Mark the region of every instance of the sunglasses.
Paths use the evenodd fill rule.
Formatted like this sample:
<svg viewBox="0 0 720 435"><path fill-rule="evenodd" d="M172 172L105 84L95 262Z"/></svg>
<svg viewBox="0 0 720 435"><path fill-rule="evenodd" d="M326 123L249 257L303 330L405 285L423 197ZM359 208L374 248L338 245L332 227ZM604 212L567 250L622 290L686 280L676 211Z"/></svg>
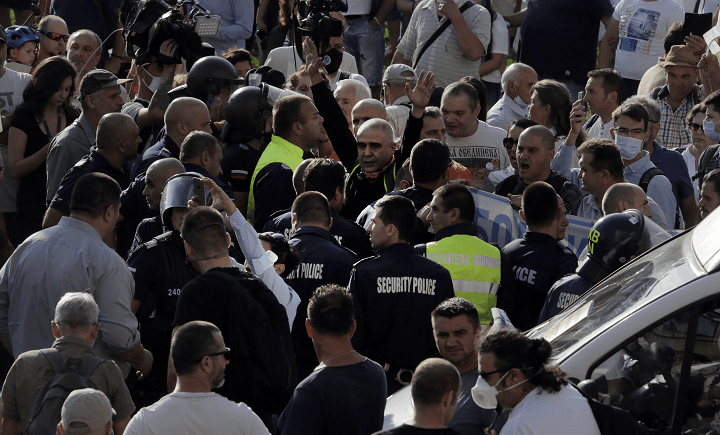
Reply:
<svg viewBox="0 0 720 435"><path fill-rule="evenodd" d="M704 129L703 128L703 126L699 124L693 123L689 123L688 126L692 131L696 131Z"/></svg>
<svg viewBox="0 0 720 435"><path fill-rule="evenodd" d="M479 371L479 375L485 380L487 380L488 377L493 374L502 372L504 370L496 370L489 372L485 372Z"/></svg>
<svg viewBox="0 0 720 435"><path fill-rule="evenodd" d="M39 30L38 29L38 33L40 33L52 40L60 42L59 41L61 40L67 43L70 35L64 35L54 32L50 32Z"/></svg>
<svg viewBox="0 0 720 435"><path fill-rule="evenodd" d="M518 142L519 141L510 137L505 137L507 138L503 138L503 144L506 149L512 149Z"/></svg>
<svg viewBox="0 0 720 435"><path fill-rule="evenodd" d="M212 357L221 355L224 356L225 360L229 361L230 359L231 349L226 347L223 351L210 354L204 356L199 359L198 362L202 361L202 359L206 356Z"/></svg>

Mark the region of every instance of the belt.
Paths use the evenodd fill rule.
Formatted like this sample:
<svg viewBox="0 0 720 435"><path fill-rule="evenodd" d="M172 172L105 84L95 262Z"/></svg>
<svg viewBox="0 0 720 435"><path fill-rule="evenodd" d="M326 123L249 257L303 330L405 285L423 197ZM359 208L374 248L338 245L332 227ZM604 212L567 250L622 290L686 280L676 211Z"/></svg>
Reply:
<svg viewBox="0 0 720 435"><path fill-rule="evenodd" d="M364 15L346 15L345 18L347 20L352 20L359 19L368 20L370 17L369 13Z"/></svg>

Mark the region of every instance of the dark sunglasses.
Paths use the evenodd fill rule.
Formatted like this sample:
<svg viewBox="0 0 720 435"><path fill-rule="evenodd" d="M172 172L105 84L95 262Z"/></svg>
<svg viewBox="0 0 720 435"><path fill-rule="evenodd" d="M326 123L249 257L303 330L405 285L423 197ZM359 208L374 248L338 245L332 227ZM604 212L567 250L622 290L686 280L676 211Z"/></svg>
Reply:
<svg viewBox="0 0 720 435"><path fill-rule="evenodd" d="M63 40L63 41L67 43L70 35L64 35L54 32L50 32L39 30L38 29L38 33L40 33L52 40L57 41Z"/></svg>
<svg viewBox="0 0 720 435"><path fill-rule="evenodd" d="M699 124L693 123L689 123L688 125L691 130L694 131L702 130L703 128L703 126Z"/></svg>
<svg viewBox="0 0 720 435"><path fill-rule="evenodd" d="M503 370L494 370L496 371L486 372L479 371L479 375L485 380L487 381L487 378L491 375L497 373L503 372Z"/></svg>
<svg viewBox="0 0 720 435"><path fill-rule="evenodd" d="M198 360L198 363L206 356L212 357L221 355L224 356L225 360L229 361L230 359L231 349L226 347L224 351L214 353L206 355L202 357Z"/></svg>
<svg viewBox="0 0 720 435"><path fill-rule="evenodd" d="M518 142L518 140L516 140L511 137L505 137L507 138L503 138L503 144L506 149L512 149Z"/></svg>

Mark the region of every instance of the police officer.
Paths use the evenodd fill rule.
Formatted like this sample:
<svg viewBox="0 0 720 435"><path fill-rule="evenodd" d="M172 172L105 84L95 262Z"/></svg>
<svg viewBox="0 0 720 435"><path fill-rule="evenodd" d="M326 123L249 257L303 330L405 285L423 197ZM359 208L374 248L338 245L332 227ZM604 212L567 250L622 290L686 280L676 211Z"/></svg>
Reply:
<svg viewBox="0 0 720 435"><path fill-rule="evenodd" d="M433 261L418 255L413 246L406 242L412 237L416 219L415 208L409 199L399 196L386 196L377 202L372 220L368 230L376 255L356 263L350 277L349 290L353 296L357 328L352 340L354 348L385 367L387 375L389 396L408 383L415 368L420 362L436 352L430 318L431 311L442 301L454 296L452 279L448 270Z"/></svg>
<svg viewBox="0 0 720 435"><path fill-rule="evenodd" d="M211 178L234 202L234 193L230 183L223 179L219 178L223 173L221 163L223 157L222 148L220 141L210 134L202 131L193 131L182 141L180 152L180 160L188 172L195 172L200 174L204 177Z"/></svg>
<svg viewBox="0 0 720 435"><path fill-rule="evenodd" d="M531 184L525 189L522 195L521 210L520 214L527 224L527 232L519 239L515 240L504 247L503 251L509 258L516 281L516 301L511 310L507 313L514 325L521 331L534 327L544 304L547 294L554 283L564 276L573 273L577 265L577 256L564 245L556 240L560 217L558 195L550 184L539 181Z"/></svg>
<svg viewBox="0 0 720 435"><path fill-rule="evenodd" d="M359 259L353 252L341 246L329 231L333 223L328 202L323 194L314 191L302 193L294 202L291 210L292 216L293 238L288 242L300 252L301 264L286 279L287 284L294 289L300 297L300 306L292 328L293 348L296 354L299 378L304 378L311 373L318 363L312 341L308 338L304 326L308 303L315 289L323 285L333 283L345 286L352 267Z"/></svg>
<svg viewBox="0 0 720 435"><path fill-rule="evenodd" d="M448 184L434 191L429 218L430 225L436 235L433 242L415 246L418 253L444 266L451 274L456 295L473 303L478 310L481 323L485 325L492 323L493 317L490 310L497 306L506 311L512 307L514 284L509 259L496 247L478 238L479 228L473 223L475 216L475 202L471 192L466 186L458 184Z"/></svg>
<svg viewBox="0 0 720 435"><path fill-rule="evenodd" d="M188 212L188 202L194 195L193 180L201 178L199 173L182 173L170 178L163 189L160 204L162 223L171 230L143 244L131 254L127 262L135 281L135 293L131 308L140 322L146 347L155 355L158 361L166 361L169 356L172 327L178 297L183 286L197 275L185 262L186 254L180 232L183 219ZM147 378L139 384L139 388L144 391L143 400L147 399L145 406L152 404L167 393L167 364L157 364Z"/></svg>
<svg viewBox="0 0 720 435"><path fill-rule="evenodd" d="M342 217L339 213L343 205L345 177L345 170L341 163L328 158L319 158L311 160L304 173L303 190L319 192L325 196L329 202L332 221L332 225L329 230L334 236L340 245L351 250L361 258L369 257L373 253L368 236L364 229L357 224ZM291 230L291 213L288 211L271 217L265 225L262 231L283 233L289 239Z"/></svg>
<svg viewBox="0 0 720 435"><path fill-rule="evenodd" d="M537 323L542 323L559 313L574 302L589 289L619 268L652 247L652 233L660 227L637 210L631 209L621 213L611 214L600 219L594 224L590 232L588 244L588 255L580 264L575 273L562 278L553 285L548 294Z"/></svg>

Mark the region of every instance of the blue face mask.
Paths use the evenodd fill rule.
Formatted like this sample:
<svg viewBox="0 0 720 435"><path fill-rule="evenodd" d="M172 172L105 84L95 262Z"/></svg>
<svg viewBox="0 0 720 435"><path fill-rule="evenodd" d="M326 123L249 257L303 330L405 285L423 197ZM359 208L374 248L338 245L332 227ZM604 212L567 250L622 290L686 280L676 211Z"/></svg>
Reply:
<svg viewBox="0 0 720 435"><path fill-rule="evenodd" d="M716 142L720 142L720 134L715 129L716 123L711 122L704 118L703 123L703 129L705 134L711 141Z"/></svg>

